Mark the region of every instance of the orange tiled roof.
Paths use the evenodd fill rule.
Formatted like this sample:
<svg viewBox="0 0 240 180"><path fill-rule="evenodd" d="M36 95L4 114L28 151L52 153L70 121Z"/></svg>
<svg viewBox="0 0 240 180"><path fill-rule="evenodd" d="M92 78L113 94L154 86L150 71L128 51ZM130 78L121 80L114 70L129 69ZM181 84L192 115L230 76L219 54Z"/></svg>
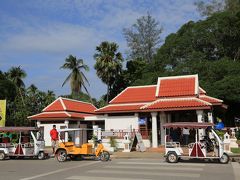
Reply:
<svg viewBox="0 0 240 180"><path fill-rule="evenodd" d="M210 109L210 108L212 104L194 97L192 98L179 98L159 99L152 103L150 103L140 108L143 110L157 110L155 109L162 110L179 110L195 109Z"/></svg>
<svg viewBox="0 0 240 180"><path fill-rule="evenodd" d="M92 115L95 113L96 107L89 103L84 102L70 99L60 97L54 101L49 105L45 108L43 109L42 113L27 117L31 120L44 119L52 119L56 118L60 120L65 118L69 118L70 120L76 118L82 119L87 116Z"/></svg>
<svg viewBox="0 0 240 180"><path fill-rule="evenodd" d="M219 99L215 98L205 95L200 95L199 97L200 99L215 105L219 104L220 106L223 102L223 101Z"/></svg>
<svg viewBox="0 0 240 180"><path fill-rule="evenodd" d="M129 87L124 90L117 96L109 102L110 104L123 103L128 103L145 102L150 102L155 100L156 99L155 95L156 89L156 85L152 85L148 86L141 86Z"/></svg>
<svg viewBox="0 0 240 180"><path fill-rule="evenodd" d="M139 111L141 107L145 105L146 104L117 104L111 105L112 104L108 105L95 111L97 113L111 113L116 112L114 113L119 112L132 112Z"/></svg>
<svg viewBox="0 0 240 180"><path fill-rule="evenodd" d="M69 111L78 112L93 113L96 109L96 107L89 103L84 102L70 99L60 97L57 99L52 103L45 108L44 107L43 112L61 111Z"/></svg>
<svg viewBox="0 0 240 180"><path fill-rule="evenodd" d="M164 77L160 77L158 80L158 84L156 94L157 97L167 97L186 96L193 96L198 94L198 76L196 75L191 75L187 76L182 76Z"/></svg>

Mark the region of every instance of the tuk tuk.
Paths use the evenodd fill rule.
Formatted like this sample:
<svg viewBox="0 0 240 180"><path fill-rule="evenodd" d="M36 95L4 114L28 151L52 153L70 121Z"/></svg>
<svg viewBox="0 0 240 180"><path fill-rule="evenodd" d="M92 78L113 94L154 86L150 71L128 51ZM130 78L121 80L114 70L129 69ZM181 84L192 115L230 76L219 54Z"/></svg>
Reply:
<svg viewBox="0 0 240 180"><path fill-rule="evenodd" d="M0 127L0 135L1 133L0 140L0 160L4 160L8 157L12 159L17 158L29 157L33 158L36 157L41 160L46 158L48 156L47 155L44 151L45 143L43 139L42 140L41 135L38 128L33 127Z"/></svg>
<svg viewBox="0 0 240 180"><path fill-rule="evenodd" d="M93 149L93 145L89 143L85 143L81 145L76 143L78 141L79 143L79 137L81 133L79 133L85 129L80 128L66 129L61 129L59 130L61 143L60 141L59 145L60 146L56 149L55 154L56 157L59 162L63 162L67 160L68 156L69 157L72 159L81 159L85 157L91 157L96 158L102 161L107 161L110 159L110 155L108 151L106 150L101 142L101 140L96 141L97 145L97 147ZM67 133L69 138L71 134L71 139L69 142L65 142L65 138L63 138L62 139L61 134L64 134Z"/></svg>
<svg viewBox="0 0 240 180"><path fill-rule="evenodd" d="M228 154L224 150L224 143L213 128L215 126L211 123L207 123L203 122L204 123L192 122L176 122L174 123L167 123L162 126L165 128L165 153L166 161L170 163L177 163L180 158L197 159L214 159L219 160L220 163L228 163L229 159ZM173 141L171 137L171 131L174 131L185 128L186 128L191 130L193 137L195 136L194 140L187 145L183 145L178 141Z"/></svg>

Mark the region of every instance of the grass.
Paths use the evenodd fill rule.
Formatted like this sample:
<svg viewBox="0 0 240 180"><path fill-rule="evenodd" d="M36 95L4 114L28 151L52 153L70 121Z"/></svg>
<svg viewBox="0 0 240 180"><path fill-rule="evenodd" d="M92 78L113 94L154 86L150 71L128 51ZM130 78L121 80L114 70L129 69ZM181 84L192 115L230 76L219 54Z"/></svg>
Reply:
<svg viewBox="0 0 240 180"><path fill-rule="evenodd" d="M239 153L240 155L240 148L231 148L231 152L234 153Z"/></svg>

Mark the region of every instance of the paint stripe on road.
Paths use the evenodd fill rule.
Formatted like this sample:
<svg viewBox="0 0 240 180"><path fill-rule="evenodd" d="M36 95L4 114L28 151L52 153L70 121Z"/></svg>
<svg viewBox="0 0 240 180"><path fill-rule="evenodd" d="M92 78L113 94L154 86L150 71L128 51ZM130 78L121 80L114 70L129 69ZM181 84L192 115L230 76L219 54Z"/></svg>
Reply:
<svg viewBox="0 0 240 180"><path fill-rule="evenodd" d="M113 165L115 166L105 166L102 168L115 169L134 169L138 170L136 169L145 170L169 170L184 171L203 171L203 168L197 167L198 168L184 167L170 167L172 168L168 167L156 166L147 167L143 166L145 167L133 166L119 166Z"/></svg>
<svg viewBox="0 0 240 180"><path fill-rule="evenodd" d="M93 177L87 176L72 176L65 179L72 180L150 180L152 179L148 179L132 178L124 178L120 177L122 178L107 177L101 177L97 176Z"/></svg>
<svg viewBox="0 0 240 180"><path fill-rule="evenodd" d="M29 180L38 178L54 174L65 171L78 168L81 167L83 167L91 165L98 163L100 162L96 162L96 161L94 162L86 163L76 166L67 168L59 169L58 170L45 173L44 173L37 175L33 176L20 179L21 180Z"/></svg>
<svg viewBox="0 0 240 180"><path fill-rule="evenodd" d="M140 172L124 171L120 171L110 170L112 171L106 170L107 171L101 170L91 170L87 172L89 173L106 174L113 174L130 175L140 175L157 176L164 176L177 177L194 178L199 178L200 176L200 174L190 173L185 173L187 172L182 173L178 173L170 172L169 173L165 172L157 172L159 173L153 172Z"/></svg>
<svg viewBox="0 0 240 180"><path fill-rule="evenodd" d="M123 164L128 165L126 164L133 165L156 165L171 166L193 166L198 167L198 166L202 167L206 166L205 164L189 163L168 163L164 162L160 163L162 162L158 163L144 162L117 162L117 164Z"/></svg>

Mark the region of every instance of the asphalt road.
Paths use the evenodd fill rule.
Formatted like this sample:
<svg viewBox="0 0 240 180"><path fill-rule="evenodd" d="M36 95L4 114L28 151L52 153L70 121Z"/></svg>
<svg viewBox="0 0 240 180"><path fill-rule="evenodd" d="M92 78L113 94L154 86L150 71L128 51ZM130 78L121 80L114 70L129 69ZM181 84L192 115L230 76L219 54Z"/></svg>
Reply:
<svg viewBox="0 0 240 180"><path fill-rule="evenodd" d="M207 162L195 162L183 161L176 164L169 164L160 159L114 159L108 162L104 162L88 160L80 161L69 161L62 163L57 162L54 158L46 160L8 160L0 161L0 179L3 180L65 180L151 180L159 179L168 180L186 180L190 179L203 180L229 180L240 179L240 164L236 162L231 162L228 164L222 164Z"/></svg>

